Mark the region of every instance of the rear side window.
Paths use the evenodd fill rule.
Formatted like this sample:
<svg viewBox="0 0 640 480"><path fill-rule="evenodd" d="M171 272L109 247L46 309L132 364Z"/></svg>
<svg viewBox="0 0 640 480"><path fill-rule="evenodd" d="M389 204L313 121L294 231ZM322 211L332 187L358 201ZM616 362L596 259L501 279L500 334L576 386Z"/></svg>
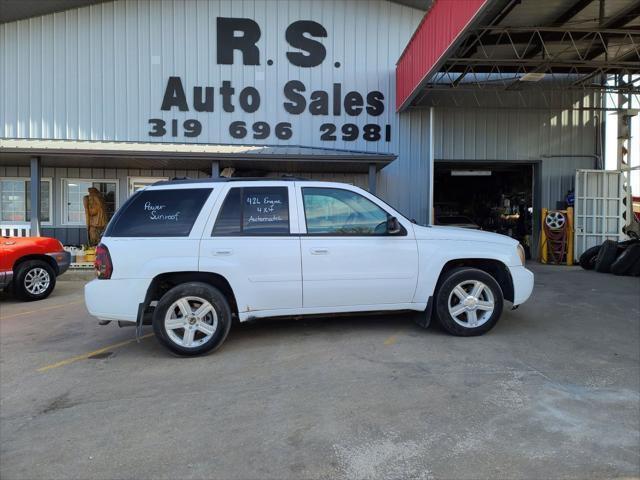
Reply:
<svg viewBox="0 0 640 480"><path fill-rule="evenodd" d="M175 237L188 236L205 202L213 190L209 188L191 189L151 190L138 192L117 213L105 232L105 236L116 237Z"/></svg>
<svg viewBox="0 0 640 480"><path fill-rule="evenodd" d="M212 236L249 236L272 235L289 235L289 210L288 189L284 187L238 187L230 189L221 208L212 232Z"/></svg>

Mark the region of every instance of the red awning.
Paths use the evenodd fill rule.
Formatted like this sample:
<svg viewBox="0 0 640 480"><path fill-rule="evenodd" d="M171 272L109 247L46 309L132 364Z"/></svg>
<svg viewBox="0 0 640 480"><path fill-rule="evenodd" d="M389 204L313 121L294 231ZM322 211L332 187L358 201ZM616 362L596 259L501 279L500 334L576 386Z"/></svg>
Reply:
<svg viewBox="0 0 640 480"><path fill-rule="evenodd" d="M424 81L437 71L442 60L454 45L456 41L469 25L477 16L488 0L434 0L432 7L425 15L399 60L396 67L396 107L398 111L406 107L419 91Z"/></svg>

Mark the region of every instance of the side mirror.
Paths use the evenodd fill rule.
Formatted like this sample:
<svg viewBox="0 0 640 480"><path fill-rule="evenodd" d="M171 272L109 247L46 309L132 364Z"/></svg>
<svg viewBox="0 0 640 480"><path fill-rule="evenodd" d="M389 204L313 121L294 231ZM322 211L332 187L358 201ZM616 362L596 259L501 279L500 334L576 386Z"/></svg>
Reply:
<svg viewBox="0 0 640 480"><path fill-rule="evenodd" d="M393 234L397 234L401 232L401 226L396 217L389 217L387 221L387 233L393 235Z"/></svg>

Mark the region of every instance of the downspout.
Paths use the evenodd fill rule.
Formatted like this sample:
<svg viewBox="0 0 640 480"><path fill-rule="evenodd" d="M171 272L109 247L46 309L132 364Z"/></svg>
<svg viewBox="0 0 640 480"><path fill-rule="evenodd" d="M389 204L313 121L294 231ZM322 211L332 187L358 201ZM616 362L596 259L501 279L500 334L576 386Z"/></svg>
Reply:
<svg viewBox="0 0 640 480"><path fill-rule="evenodd" d="M31 213L30 222L31 226L30 235L33 237L37 237L41 236L41 214L40 210L41 198L41 162L40 157L35 156L30 159L30 195Z"/></svg>
<svg viewBox="0 0 640 480"><path fill-rule="evenodd" d="M434 156L435 148L434 129L435 113L433 105L429 112L429 199L427 217L427 225L434 225L434 175L435 163Z"/></svg>

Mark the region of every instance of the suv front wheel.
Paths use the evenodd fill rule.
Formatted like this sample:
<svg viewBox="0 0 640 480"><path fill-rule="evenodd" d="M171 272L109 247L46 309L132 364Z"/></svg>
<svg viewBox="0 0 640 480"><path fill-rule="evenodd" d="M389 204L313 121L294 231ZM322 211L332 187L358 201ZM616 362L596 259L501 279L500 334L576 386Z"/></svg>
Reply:
<svg viewBox="0 0 640 480"><path fill-rule="evenodd" d="M228 302L223 294L217 289L205 283L195 282L191 282L178 285L166 292L159 301L153 313L153 327L156 337L168 348L179 355L192 356L202 354L218 348L224 341L229 331L231 324L231 312Z"/></svg>
<svg viewBox="0 0 640 480"><path fill-rule="evenodd" d="M493 277L482 270L466 267L462 267L449 272L438 288L435 296L437 316L440 324L450 333L457 336L474 336L483 334L492 328L497 322L503 310L503 294L501 288Z"/></svg>

